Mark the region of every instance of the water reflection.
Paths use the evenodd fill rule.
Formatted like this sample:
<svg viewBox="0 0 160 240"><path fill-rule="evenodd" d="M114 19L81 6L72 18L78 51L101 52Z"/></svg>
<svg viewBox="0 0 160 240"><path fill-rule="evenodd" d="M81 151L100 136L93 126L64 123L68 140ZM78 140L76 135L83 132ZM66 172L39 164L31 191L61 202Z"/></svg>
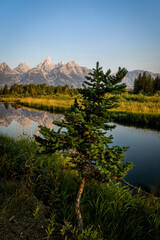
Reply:
<svg viewBox="0 0 160 240"><path fill-rule="evenodd" d="M141 186L151 192L160 194L160 132L132 127L123 126L116 123L117 127L108 133L108 135L112 134L113 136L114 145L127 146L131 147L126 153L126 157L127 161L132 161L135 167L127 173L126 180L136 186ZM24 108L18 108L14 103L10 104L4 104L0 103L0 134L7 135L17 138L21 136L28 136L33 137L34 134L39 134L38 129L38 125L43 125L51 129L54 127L53 120L59 120L63 119L63 115L55 115L44 112L37 111Z"/></svg>
<svg viewBox="0 0 160 240"><path fill-rule="evenodd" d="M132 170L127 173L126 180L129 182L138 187L142 187L144 189L154 193L160 193L160 132L132 127L128 127L117 124L116 128L107 134L112 134L114 138L114 145L129 146L129 148L125 154L127 160L133 162L134 166Z"/></svg>
<svg viewBox="0 0 160 240"><path fill-rule="evenodd" d="M7 102L5 102L4 105L6 109L7 111L9 107L9 103Z"/></svg>
<svg viewBox="0 0 160 240"><path fill-rule="evenodd" d="M0 134L4 135L8 135L12 137L16 138L24 136L25 137L30 136L28 137L33 137L34 134L39 134L38 129L38 125L43 125L51 129L53 128L53 120L57 120L60 121L63 117L63 115L55 115L44 112L33 110L32 110L25 108L18 108L16 104L12 103L13 104L7 103L0 103Z"/></svg>

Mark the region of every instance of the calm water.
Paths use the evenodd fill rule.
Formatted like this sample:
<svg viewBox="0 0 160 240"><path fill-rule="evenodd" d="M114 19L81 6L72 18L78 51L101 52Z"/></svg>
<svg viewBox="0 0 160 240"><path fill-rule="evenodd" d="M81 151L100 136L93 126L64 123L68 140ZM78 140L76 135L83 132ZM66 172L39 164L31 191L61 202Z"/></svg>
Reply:
<svg viewBox="0 0 160 240"><path fill-rule="evenodd" d="M127 161L132 161L135 167L128 173L125 180L136 186L141 186L150 191L160 194L160 132L132 127L128 127L117 124L116 123L117 127L108 133L113 135L114 145L126 146L130 147L126 153L126 157ZM32 137L34 133L35 134L39 134L38 129L38 124L44 125L52 129L55 126L52 124L53 120L60 120L64 117L61 115L56 115L50 114L46 112L42 112L34 110L22 108L15 109L13 105L9 104L3 105L5 104L0 103L0 134L7 135L17 138L22 136L26 137L28 136Z"/></svg>

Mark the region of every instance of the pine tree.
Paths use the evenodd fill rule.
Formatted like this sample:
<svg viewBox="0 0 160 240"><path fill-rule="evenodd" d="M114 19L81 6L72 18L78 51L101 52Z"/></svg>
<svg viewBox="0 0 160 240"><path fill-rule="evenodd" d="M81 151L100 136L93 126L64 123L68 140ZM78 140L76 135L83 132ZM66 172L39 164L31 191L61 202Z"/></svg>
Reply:
<svg viewBox="0 0 160 240"><path fill-rule="evenodd" d="M146 76L145 84L144 85L144 89L143 89L145 93L152 95L153 93L153 86L154 88L153 84L154 84L152 77L151 79L151 75L147 75L149 76Z"/></svg>
<svg viewBox="0 0 160 240"><path fill-rule="evenodd" d="M123 154L128 148L117 146L111 146L112 140L112 136L106 137L106 131L114 127L110 125L110 115L108 110L117 106L117 99L115 95L122 92L125 88L125 84L119 84L128 71L120 68L115 76L111 75L111 71L109 69L105 74L100 67L98 62L96 68L87 78L86 76L87 81L84 82L83 88L79 90L82 95L82 99L80 103L75 98L75 103L65 114L65 120L61 122L55 121L53 123L60 127L58 131L51 130L43 126L40 127L40 131L44 138L36 137L36 139L44 148L46 153L53 153L59 150L65 156L69 156L69 158L73 168L77 170L81 179L75 203L75 211L77 218L78 228L81 230L83 226L83 221L80 209L80 202L82 193L86 182L92 179L100 182L109 181L116 179L120 179L124 177L129 169L133 166L128 162L123 162L125 159Z"/></svg>
<svg viewBox="0 0 160 240"><path fill-rule="evenodd" d="M134 84L134 93L136 94L140 92L141 90L142 92L142 88L141 84L142 80L142 76L141 73L139 74L137 79L135 79Z"/></svg>
<svg viewBox="0 0 160 240"><path fill-rule="evenodd" d="M8 94L9 93L9 89L7 84L6 83L3 90L3 94Z"/></svg>
<svg viewBox="0 0 160 240"><path fill-rule="evenodd" d="M160 91L160 77L157 76L154 81L154 92Z"/></svg>

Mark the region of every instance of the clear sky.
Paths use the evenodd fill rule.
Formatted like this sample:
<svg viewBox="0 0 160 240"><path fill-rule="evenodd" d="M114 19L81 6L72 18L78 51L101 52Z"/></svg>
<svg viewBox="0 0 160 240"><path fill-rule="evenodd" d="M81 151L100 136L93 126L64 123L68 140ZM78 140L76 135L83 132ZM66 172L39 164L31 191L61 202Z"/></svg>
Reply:
<svg viewBox="0 0 160 240"><path fill-rule="evenodd" d="M12 68L16 67L22 61L26 62L29 66L34 67L49 55L53 63L57 63L61 61L67 62L74 59L79 65L94 68L98 60L105 71L109 68L114 72L119 66L125 67L129 70L140 69L160 73L160 0L66 0L0 0L0 63L5 62Z"/></svg>

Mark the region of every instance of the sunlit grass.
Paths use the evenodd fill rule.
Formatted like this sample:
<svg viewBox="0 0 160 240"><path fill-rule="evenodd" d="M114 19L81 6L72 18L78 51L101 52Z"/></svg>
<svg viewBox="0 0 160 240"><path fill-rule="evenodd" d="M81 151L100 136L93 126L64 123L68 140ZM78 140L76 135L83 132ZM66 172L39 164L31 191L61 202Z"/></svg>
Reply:
<svg viewBox="0 0 160 240"><path fill-rule="evenodd" d="M127 93L126 93L119 96L120 98L119 102L118 102L120 106L117 108L111 110L114 111L120 111L136 113L145 113L156 114L160 114L160 97L159 95L149 96L145 96L141 94L137 95L131 95Z"/></svg>
<svg viewBox="0 0 160 240"><path fill-rule="evenodd" d="M111 110L113 111L124 112L141 113L160 114L160 95L156 94L153 96L144 96L143 94L139 94L135 95L127 92L120 95L119 94L119 99L118 104L121 105L117 108ZM51 96L42 96L38 98L34 97L22 97L24 98L16 97L0 97L0 101L5 101L12 102L17 101L23 105L30 107L34 107L40 109L52 109L52 107L58 107L69 108L74 102L74 100L75 96L61 94L57 95ZM80 95L77 96L80 100Z"/></svg>
<svg viewBox="0 0 160 240"><path fill-rule="evenodd" d="M64 99L65 100L61 99L46 99L38 98L34 98L28 97L30 98L24 98L20 99L20 101L19 102L23 104L24 103L30 105L39 104L47 106L60 106L67 107L71 106L74 102L74 99L72 98L66 99L68 100Z"/></svg>

